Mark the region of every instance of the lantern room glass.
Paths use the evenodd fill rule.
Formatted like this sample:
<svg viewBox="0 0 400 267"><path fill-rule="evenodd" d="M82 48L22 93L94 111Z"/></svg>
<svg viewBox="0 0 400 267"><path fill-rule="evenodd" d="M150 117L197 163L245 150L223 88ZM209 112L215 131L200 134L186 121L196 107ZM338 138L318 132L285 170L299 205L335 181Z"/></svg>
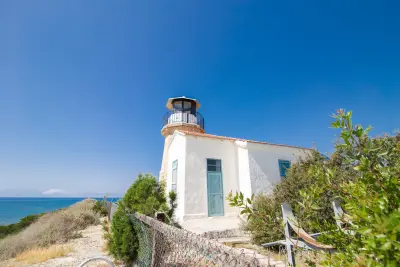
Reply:
<svg viewBox="0 0 400 267"><path fill-rule="evenodd" d="M174 111L176 113L183 113L196 115L196 104L194 101L185 99L177 99L172 102Z"/></svg>

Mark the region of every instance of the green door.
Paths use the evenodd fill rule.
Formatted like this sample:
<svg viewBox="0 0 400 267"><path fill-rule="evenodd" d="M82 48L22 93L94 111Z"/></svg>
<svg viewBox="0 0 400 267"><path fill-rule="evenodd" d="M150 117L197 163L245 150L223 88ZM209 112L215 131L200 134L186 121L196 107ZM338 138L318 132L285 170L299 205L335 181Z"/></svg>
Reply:
<svg viewBox="0 0 400 267"><path fill-rule="evenodd" d="M222 177L222 173L220 172L212 171L208 171L207 174L207 178L208 200L208 215L211 216L223 216L224 214L224 207L223 192Z"/></svg>

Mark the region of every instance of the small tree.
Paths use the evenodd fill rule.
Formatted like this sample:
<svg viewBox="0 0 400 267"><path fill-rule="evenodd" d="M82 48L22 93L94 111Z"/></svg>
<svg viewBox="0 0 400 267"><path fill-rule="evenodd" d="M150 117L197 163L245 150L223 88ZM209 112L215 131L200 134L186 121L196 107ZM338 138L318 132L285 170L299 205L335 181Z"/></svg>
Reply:
<svg viewBox="0 0 400 267"><path fill-rule="evenodd" d="M94 204L92 209L93 211L101 216L107 216L107 199L105 196L103 200L96 200L95 204Z"/></svg>
<svg viewBox="0 0 400 267"><path fill-rule="evenodd" d="M122 199L118 203L118 207L117 211L113 216L111 224L111 231L106 236L108 240L110 253L116 258L123 261L126 264L132 264L138 256L139 243L135 228L128 215L136 212L153 217L157 211L161 211L166 213L170 219L170 223L173 224L173 214L176 207L176 194L173 192L169 194L170 198L170 207L168 206L165 191L165 184L157 181L155 177L149 174L139 174L137 178L127 191Z"/></svg>
<svg viewBox="0 0 400 267"><path fill-rule="evenodd" d="M137 257L137 253L139 246L138 241L136 237L136 233L133 225L125 211L119 208L114 214L111 223L111 231L106 237L108 240L108 248L111 255L127 264L131 265Z"/></svg>
<svg viewBox="0 0 400 267"><path fill-rule="evenodd" d="M127 191L124 196L119 203L119 206L123 207L126 211L131 213L136 212L149 216L154 216L155 212L160 211L168 211L167 201L165 191L165 183L158 183L156 178L150 174L139 174L135 181Z"/></svg>

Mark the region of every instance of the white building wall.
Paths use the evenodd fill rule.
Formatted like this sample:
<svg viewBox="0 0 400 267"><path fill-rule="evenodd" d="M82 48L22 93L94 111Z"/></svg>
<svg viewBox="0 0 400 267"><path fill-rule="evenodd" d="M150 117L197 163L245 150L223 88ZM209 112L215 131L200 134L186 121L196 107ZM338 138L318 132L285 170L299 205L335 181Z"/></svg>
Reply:
<svg viewBox="0 0 400 267"><path fill-rule="evenodd" d="M175 212L175 217L178 222L182 222L184 215L184 209L185 203L184 199L185 195L185 168L186 162L185 164L186 158L186 137L182 134L178 132L174 132L173 139L168 150L167 177L167 192L171 191L172 183L172 165L175 160L178 160L177 183L177 200L178 206Z"/></svg>
<svg viewBox="0 0 400 267"><path fill-rule="evenodd" d="M186 138L186 176L185 207L184 205L185 215L184 220L208 217L207 179L207 172L206 159L221 159L222 170L224 201L224 216L235 216L239 213L237 208L230 207L228 203L225 199L228 195L230 191L239 191L238 172L238 156L237 147L233 141L198 137L187 135Z"/></svg>
<svg viewBox="0 0 400 267"><path fill-rule="evenodd" d="M172 178L172 164L174 160L178 160L178 172L177 187L178 205L175 215L176 219L186 229L200 233L205 231L229 229L238 227L239 208L230 207L225 199L230 192L241 191L248 198L251 194L270 193L275 184L281 180L278 159L288 160L294 163L298 158L306 155L310 150L290 147L262 144L236 140L237 141L199 137L176 132L168 149L167 184L168 192L171 188ZM208 217L207 170L206 159L220 159L222 164L222 170L224 201L224 217Z"/></svg>
<svg viewBox="0 0 400 267"><path fill-rule="evenodd" d="M239 188L241 193L243 193L244 197L248 198L251 197L252 193L251 183L250 170L249 157L247 144L249 143L245 141L235 141L236 147L237 145L238 157L238 166L237 164L238 170Z"/></svg>
<svg viewBox="0 0 400 267"><path fill-rule="evenodd" d="M273 145L254 143L248 142L247 146L250 171L250 176L252 192L256 195L260 193L270 193L276 184L281 181L278 159L289 160L293 164L299 157L303 157L310 153L310 149L305 149L290 147Z"/></svg>

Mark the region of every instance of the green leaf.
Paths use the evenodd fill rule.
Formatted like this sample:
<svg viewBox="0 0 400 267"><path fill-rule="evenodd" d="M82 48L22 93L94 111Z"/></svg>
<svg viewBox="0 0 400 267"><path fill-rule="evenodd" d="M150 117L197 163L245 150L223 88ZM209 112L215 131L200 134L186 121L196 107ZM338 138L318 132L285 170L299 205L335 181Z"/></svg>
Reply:
<svg viewBox="0 0 400 267"><path fill-rule="evenodd" d="M248 211L250 210L244 209L239 213L242 215L247 213L251 213Z"/></svg>
<svg viewBox="0 0 400 267"><path fill-rule="evenodd" d="M367 235L371 233L372 231L372 229L370 228L360 228L358 231L359 233L363 235Z"/></svg>
<svg viewBox="0 0 400 267"><path fill-rule="evenodd" d="M373 127L369 126L364 130L364 134L368 134L372 129L372 128Z"/></svg>
<svg viewBox="0 0 400 267"><path fill-rule="evenodd" d="M381 248L383 250L389 250L391 247L391 241L388 241L384 244L383 245Z"/></svg>
<svg viewBox="0 0 400 267"><path fill-rule="evenodd" d="M346 115L346 117L351 118L352 116L352 111L348 111Z"/></svg>
<svg viewBox="0 0 400 267"><path fill-rule="evenodd" d="M315 204L312 204L311 207L313 210L321 210L322 208Z"/></svg>
<svg viewBox="0 0 400 267"><path fill-rule="evenodd" d="M248 205L249 203L251 206L252 202L250 198L249 198L247 198Z"/></svg>
<svg viewBox="0 0 400 267"><path fill-rule="evenodd" d="M356 165L353 169L357 171L360 171L361 170L361 166L359 164L357 167Z"/></svg>
<svg viewBox="0 0 400 267"><path fill-rule="evenodd" d="M305 208L305 205L301 202L296 202L303 208Z"/></svg>
<svg viewBox="0 0 400 267"><path fill-rule="evenodd" d="M339 121L335 121L331 123L332 128L340 128L340 124Z"/></svg>
<svg viewBox="0 0 400 267"><path fill-rule="evenodd" d="M386 151L385 152L379 153L378 156L384 156L388 154L390 152Z"/></svg>

